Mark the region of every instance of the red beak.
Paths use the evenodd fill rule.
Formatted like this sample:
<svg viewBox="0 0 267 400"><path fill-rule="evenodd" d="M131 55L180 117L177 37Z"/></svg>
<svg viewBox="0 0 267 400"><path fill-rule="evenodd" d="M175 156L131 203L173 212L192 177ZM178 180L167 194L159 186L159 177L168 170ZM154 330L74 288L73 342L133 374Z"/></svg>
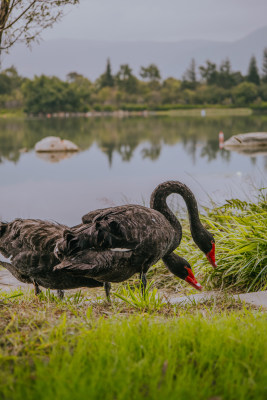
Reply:
<svg viewBox="0 0 267 400"><path fill-rule="evenodd" d="M217 267L217 265L215 259L215 244L213 241L212 245L212 249L208 254L207 252L206 256L211 265L215 268Z"/></svg>
<svg viewBox="0 0 267 400"><path fill-rule="evenodd" d="M198 290L202 290L202 286L198 283L195 277L190 268L184 267L186 268L188 272L188 276L185 279L185 281L189 283L191 285L196 289Z"/></svg>

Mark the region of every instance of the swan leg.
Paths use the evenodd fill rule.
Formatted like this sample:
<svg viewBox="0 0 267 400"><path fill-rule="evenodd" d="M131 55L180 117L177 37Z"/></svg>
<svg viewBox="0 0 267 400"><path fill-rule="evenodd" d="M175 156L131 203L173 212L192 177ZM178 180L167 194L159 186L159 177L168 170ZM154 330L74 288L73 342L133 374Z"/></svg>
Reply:
<svg viewBox="0 0 267 400"><path fill-rule="evenodd" d="M144 296L147 284L146 274L142 272L140 274L140 278L142 286L142 292L143 296Z"/></svg>
<svg viewBox="0 0 267 400"><path fill-rule="evenodd" d="M57 294L59 299L62 300L64 297L64 290L58 289L57 290Z"/></svg>
<svg viewBox="0 0 267 400"><path fill-rule="evenodd" d="M104 287L106 295L108 302L111 302L110 296L111 284L108 282L104 282Z"/></svg>
<svg viewBox="0 0 267 400"><path fill-rule="evenodd" d="M38 284L35 280L33 280L34 290L36 296L38 296L41 292L42 294L42 292Z"/></svg>

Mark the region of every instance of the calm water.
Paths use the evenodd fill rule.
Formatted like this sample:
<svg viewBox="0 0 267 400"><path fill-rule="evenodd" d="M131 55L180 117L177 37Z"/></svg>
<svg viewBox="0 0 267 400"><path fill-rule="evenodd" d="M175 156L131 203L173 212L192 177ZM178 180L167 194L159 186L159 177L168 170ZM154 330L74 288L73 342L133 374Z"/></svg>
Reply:
<svg viewBox="0 0 267 400"><path fill-rule="evenodd" d="M26 121L0 120L0 220L10 220L17 217L49 219L72 225L79 223L81 216L90 210L129 202L149 205L149 196L156 185L164 180L173 179L185 182L194 192L200 204L207 205L209 196L220 203L227 198L251 195L253 186L266 186L267 156L261 155L249 156L218 149L218 131L223 130L226 139L234 134L245 132L267 131L267 117L182 118L166 118L149 118L109 119L30 120ZM45 136L59 136L73 141L81 148L80 152L62 160L39 157L33 150L35 143Z"/></svg>

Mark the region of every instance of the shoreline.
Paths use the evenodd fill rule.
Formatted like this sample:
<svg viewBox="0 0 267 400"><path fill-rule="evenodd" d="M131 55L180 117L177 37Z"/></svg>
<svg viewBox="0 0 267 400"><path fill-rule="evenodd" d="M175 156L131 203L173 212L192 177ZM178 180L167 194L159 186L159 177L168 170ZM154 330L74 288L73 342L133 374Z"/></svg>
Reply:
<svg viewBox="0 0 267 400"><path fill-rule="evenodd" d="M203 118L208 117L241 116L249 116L254 114L254 110L250 108L238 108L204 107L202 108L187 108L163 110L150 110L130 111L121 109L112 111L94 111L94 110L86 112L67 112L45 113L40 113L37 115L24 113L21 109L14 112L9 111L0 113L0 120L11 119L52 119L57 118L61 119L70 118L91 118L108 117L117 118L140 117L155 117L159 116L178 117L199 117Z"/></svg>

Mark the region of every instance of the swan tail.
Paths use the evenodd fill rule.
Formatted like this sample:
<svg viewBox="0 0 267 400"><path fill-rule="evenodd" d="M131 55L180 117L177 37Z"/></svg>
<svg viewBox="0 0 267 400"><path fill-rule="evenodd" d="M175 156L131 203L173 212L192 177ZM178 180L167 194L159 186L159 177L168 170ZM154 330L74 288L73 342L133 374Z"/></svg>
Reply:
<svg viewBox="0 0 267 400"><path fill-rule="evenodd" d="M3 236L6 231L8 224L9 223L0 222L0 238Z"/></svg>

